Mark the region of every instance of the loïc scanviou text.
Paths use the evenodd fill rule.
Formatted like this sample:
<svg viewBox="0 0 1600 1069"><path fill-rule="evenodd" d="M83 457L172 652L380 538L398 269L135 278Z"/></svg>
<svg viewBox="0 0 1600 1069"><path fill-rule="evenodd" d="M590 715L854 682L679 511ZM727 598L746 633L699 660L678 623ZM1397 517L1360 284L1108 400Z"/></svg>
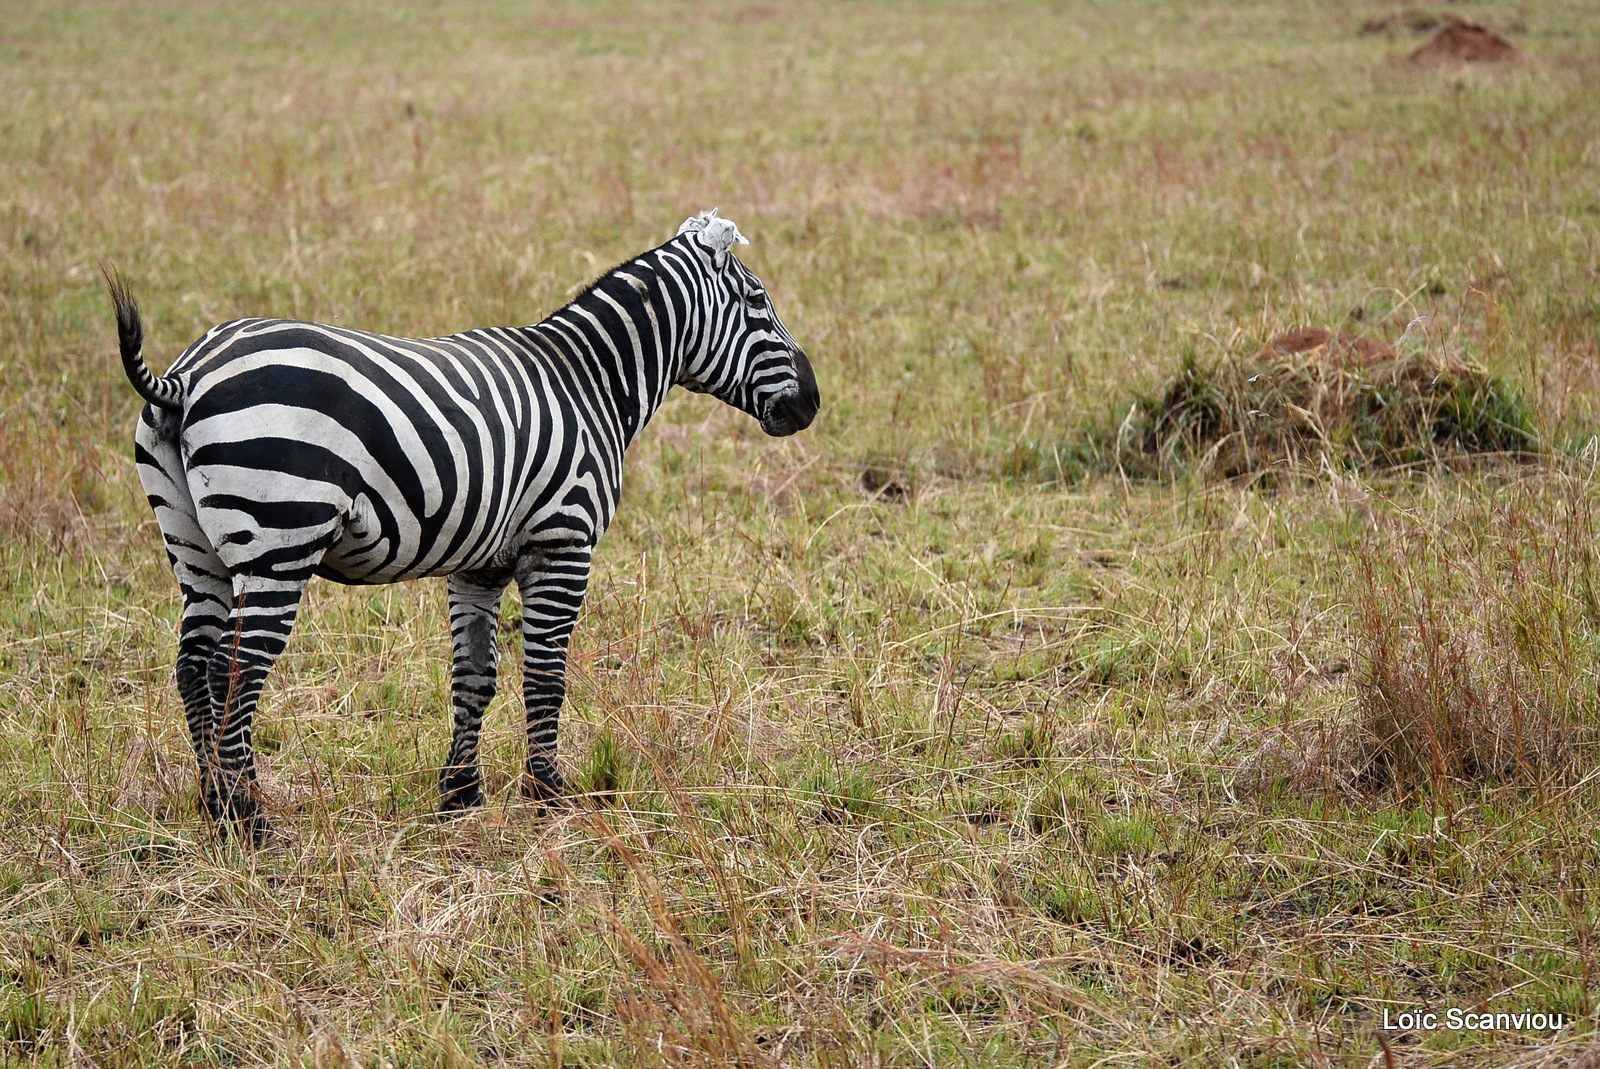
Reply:
<svg viewBox="0 0 1600 1069"><path fill-rule="evenodd" d="M1382 1031L1436 1031L1442 1029L1454 1031L1558 1031L1566 1025L1564 1014L1527 1010L1512 1012L1481 1012L1451 1007L1441 1013L1436 1011L1403 1011L1396 1013L1384 1008Z"/></svg>

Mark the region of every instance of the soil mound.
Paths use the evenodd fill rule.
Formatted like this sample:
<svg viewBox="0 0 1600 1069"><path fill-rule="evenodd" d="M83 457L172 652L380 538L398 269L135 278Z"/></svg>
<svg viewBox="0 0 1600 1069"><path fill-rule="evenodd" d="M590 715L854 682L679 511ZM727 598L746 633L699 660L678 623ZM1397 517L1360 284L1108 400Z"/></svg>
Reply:
<svg viewBox="0 0 1600 1069"><path fill-rule="evenodd" d="M1291 330L1270 341L1256 357L1258 362L1267 362L1277 357L1305 353L1308 360L1319 361L1343 367L1364 367L1383 360L1393 359L1396 354L1390 346L1382 341L1341 331L1336 333L1328 329L1315 327L1302 327Z"/></svg>
<svg viewBox="0 0 1600 1069"><path fill-rule="evenodd" d="M1445 17L1446 24L1433 38L1410 54L1408 58L1411 62L1426 65L1494 64L1517 62L1522 59L1522 53L1512 43L1482 24L1451 15Z"/></svg>
<svg viewBox="0 0 1600 1069"><path fill-rule="evenodd" d="M1274 338L1249 361L1204 364L1189 356L1156 396L1140 399L1124 439L1159 471L1194 463L1229 478L1273 470L1378 469L1535 449L1533 414L1518 390L1467 360L1433 353L1400 353L1382 340L1314 327L1301 327Z"/></svg>

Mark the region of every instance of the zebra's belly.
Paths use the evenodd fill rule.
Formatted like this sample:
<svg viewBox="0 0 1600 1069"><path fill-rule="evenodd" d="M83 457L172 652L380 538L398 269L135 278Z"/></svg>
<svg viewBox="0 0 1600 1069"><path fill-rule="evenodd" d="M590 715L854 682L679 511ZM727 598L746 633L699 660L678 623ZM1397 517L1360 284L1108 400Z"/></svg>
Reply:
<svg viewBox="0 0 1600 1069"><path fill-rule="evenodd" d="M367 494L358 494L351 504L341 531L321 561L316 573L333 581L349 584L381 584L451 574L490 566L512 541L503 529L505 518L487 529L451 527L444 529L424 525L411 516L390 517L382 514Z"/></svg>

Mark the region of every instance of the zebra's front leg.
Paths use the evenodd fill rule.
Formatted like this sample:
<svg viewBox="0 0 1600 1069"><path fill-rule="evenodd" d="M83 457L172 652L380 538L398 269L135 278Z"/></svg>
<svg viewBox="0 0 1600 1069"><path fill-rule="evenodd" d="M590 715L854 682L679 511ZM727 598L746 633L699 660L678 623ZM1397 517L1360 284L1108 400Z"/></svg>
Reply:
<svg viewBox="0 0 1600 1069"><path fill-rule="evenodd" d="M566 692L565 676L570 637L585 596L591 561L591 546L543 549L525 555L517 576L522 605L523 687L527 728L527 758L521 790L525 798L542 801L554 800L563 794L565 785L556 763L559 714Z"/></svg>
<svg viewBox="0 0 1600 1069"><path fill-rule="evenodd" d="M452 743L440 776L441 812L459 811L480 805L483 799L478 751L484 712L496 693L497 657L496 634L500 602L508 580L505 574L463 573L449 576L448 589L453 649L451 686L454 723Z"/></svg>
<svg viewBox="0 0 1600 1069"><path fill-rule="evenodd" d="M212 713L210 744L215 747L212 788L215 803L207 802L216 817L228 819L240 837L260 846L269 829L261 808L252 735L253 716L268 672L287 644L309 576L285 579L238 575L234 576L232 607L217 649L210 661L208 682Z"/></svg>

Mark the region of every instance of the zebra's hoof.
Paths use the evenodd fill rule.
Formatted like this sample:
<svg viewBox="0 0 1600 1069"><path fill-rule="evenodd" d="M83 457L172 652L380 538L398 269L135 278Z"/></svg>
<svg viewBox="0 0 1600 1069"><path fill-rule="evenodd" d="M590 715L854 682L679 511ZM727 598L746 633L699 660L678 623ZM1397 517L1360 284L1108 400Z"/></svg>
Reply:
<svg viewBox="0 0 1600 1069"><path fill-rule="evenodd" d="M453 816L481 806L484 800L479 778L475 775L455 777L441 776L440 788L441 792L440 816Z"/></svg>
<svg viewBox="0 0 1600 1069"><path fill-rule="evenodd" d="M559 771L552 766L530 767L521 779L520 792L524 799L548 805L557 805L563 802L566 788L564 780Z"/></svg>
<svg viewBox="0 0 1600 1069"><path fill-rule="evenodd" d="M247 843L252 847L262 847L270 836L271 828L259 802L251 793L240 791L225 799L218 798L216 804L220 811L217 815L217 826L226 834L231 830L241 843Z"/></svg>
<svg viewBox="0 0 1600 1069"><path fill-rule="evenodd" d="M248 842L252 848L259 848L265 845L271 835L272 829L270 824L264 816L258 813L247 818L235 821L234 825L237 836L241 842Z"/></svg>

